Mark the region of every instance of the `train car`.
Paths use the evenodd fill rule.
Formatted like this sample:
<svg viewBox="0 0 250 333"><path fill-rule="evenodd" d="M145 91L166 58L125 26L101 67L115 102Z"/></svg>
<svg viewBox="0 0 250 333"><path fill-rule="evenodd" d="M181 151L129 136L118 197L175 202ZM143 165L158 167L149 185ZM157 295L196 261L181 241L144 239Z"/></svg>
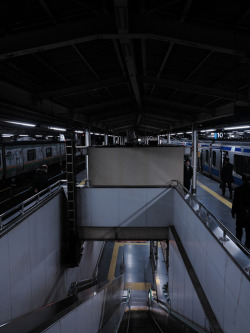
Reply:
<svg viewBox="0 0 250 333"><path fill-rule="evenodd" d="M230 141L223 141L219 142L205 141L198 141L198 156L197 167L198 171L205 175L214 179L215 180L220 181L221 177L221 172L223 161L225 156L229 157L230 163L234 164L233 165L233 186L239 186L242 182L242 173L250 173L250 142ZM186 147L185 152L188 156L192 157L192 145L190 141L185 142Z"/></svg>
<svg viewBox="0 0 250 333"><path fill-rule="evenodd" d="M51 142L45 141L41 142L35 141L28 141L24 142L10 142L2 143L0 147L0 179L3 184L7 180L35 171L37 168L43 164L47 164L50 168L55 165L60 164L65 160L65 154L66 148L64 142Z"/></svg>

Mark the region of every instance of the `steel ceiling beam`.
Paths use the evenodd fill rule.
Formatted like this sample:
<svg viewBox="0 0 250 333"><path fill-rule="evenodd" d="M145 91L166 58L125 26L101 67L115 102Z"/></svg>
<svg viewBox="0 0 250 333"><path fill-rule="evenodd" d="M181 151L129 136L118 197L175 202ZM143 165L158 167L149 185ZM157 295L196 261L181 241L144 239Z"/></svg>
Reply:
<svg viewBox="0 0 250 333"><path fill-rule="evenodd" d="M47 14L55 25L57 24L57 21L55 17L48 6L45 2L44 0L39 0L39 2Z"/></svg>
<svg viewBox="0 0 250 333"><path fill-rule="evenodd" d="M101 80L101 78L100 77L94 69L88 62L76 45L72 45L73 48L80 58L92 73L100 82ZM110 90L106 86L105 88L106 90L111 97L114 97Z"/></svg>
<svg viewBox="0 0 250 333"><path fill-rule="evenodd" d="M157 79L153 77L147 77L143 79L145 80L145 81L157 84L161 86L163 86L193 93L198 94L216 97L220 97L228 100L239 101L247 101L248 99L247 95L242 94L237 92L222 90L220 89L207 87L193 84L185 82L181 82L172 80L162 79Z"/></svg>
<svg viewBox="0 0 250 333"><path fill-rule="evenodd" d="M43 59L42 59L40 55L36 54L32 54L33 57L44 66L46 67L57 76L67 83L71 85L72 84L70 80L64 75L58 71L46 61Z"/></svg>
<svg viewBox="0 0 250 333"><path fill-rule="evenodd" d="M190 25L183 23L156 20L140 14L135 15L131 13L131 33L118 33L117 34L113 15L104 15L98 18L94 17L70 24L60 25L29 31L22 32L0 38L0 59L5 59L29 54L85 42L102 39L114 40L135 39L154 39L169 43L173 43L190 47L199 48L236 56L248 61L248 55L250 52L250 42L249 44L250 35L249 31L238 31L236 35L234 30L224 29L215 29L198 25Z"/></svg>
<svg viewBox="0 0 250 333"><path fill-rule="evenodd" d="M127 83L127 80L124 78L113 78L115 79L101 80L97 81L79 85L72 85L68 87L50 91L42 92L36 96L39 99L54 98L58 98L68 96L79 94L88 91L102 89L107 89L110 87L114 86L123 85Z"/></svg>
<svg viewBox="0 0 250 333"><path fill-rule="evenodd" d="M140 111L142 107L140 91L137 79L137 72L136 68L134 51L132 43L128 37L124 36L124 37L120 39L121 48L123 57L124 57L128 74L133 94L137 104ZM114 0L115 14L116 22L119 35L120 34L128 34L129 25L128 22L128 9L127 0Z"/></svg>
<svg viewBox="0 0 250 333"><path fill-rule="evenodd" d="M121 99L115 100L111 102L107 102L100 104L100 103L90 106L83 107L79 108L74 108L73 111L75 113L91 113L97 111L101 112L102 113L105 109L118 108L122 105L126 105L127 104L131 106L132 105L134 105L130 102L133 102L131 98L125 98Z"/></svg>

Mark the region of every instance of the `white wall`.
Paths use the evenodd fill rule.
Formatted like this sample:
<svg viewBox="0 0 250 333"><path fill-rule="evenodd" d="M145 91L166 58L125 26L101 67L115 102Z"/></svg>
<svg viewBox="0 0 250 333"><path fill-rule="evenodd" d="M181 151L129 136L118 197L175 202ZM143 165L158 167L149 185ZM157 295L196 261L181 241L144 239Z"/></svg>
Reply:
<svg viewBox="0 0 250 333"><path fill-rule="evenodd" d="M168 272L169 290L169 296L171 300L171 308L178 313L182 315L201 327L209 331L209 323L206 318L206 316L203 309L190 278L178 249L170 230L169 235L169 268Z"/></svg>
<svg viewBox="0 0 250 333"><path fill-rule="evenodd" d="M78 225L86 227L165 227L173 224L173 189L169 188L77 188L78 202Z"/></svg>
<svg viewBox="0 0 250 333"><path fill-rule="evenodd" d="M89 173L90 185L95 186L144 186L165 185L169 183L174 179L178 180L182 183L183 181L184 147L123 147L111 148L105 147L101 148L93 147L88 147Z"/></svg>
<svg viewBox="0 0 250 333"><path fill-rule="evenodd" d="M221 243L216 240L214 236L210 233L188 205L183 200L177 191L174 192L174 225L187 254L209 302L224 333L236 333L234 332L249 333L250 319L249 312L250 302L249 298L250 292L250 284L248 279L244 273L238 268L231 256L229 256ZM172 271L172 279L176 279L178 272ZM178 289L172 289L171 294L178 292ZM236 245L234 250L237 251ZM183 289L183 281L181 287Z"/></svg>
<svg viewBox="0 0 250 333"><path fill-rule="evenodd" d="M103 242L88 242L83 245L87 248L84 252L80 267L65 270L61 263L61 243L62 239L61 230L63 209L62 208L62 193L55 197L40 209L29 216L29 217L0 239L0 265L1 269L0 280L0 293L1 297L0 308L0 323L4 323L18 317L52 301L64 298L67 294L71 282L91 277Z"/></svg>

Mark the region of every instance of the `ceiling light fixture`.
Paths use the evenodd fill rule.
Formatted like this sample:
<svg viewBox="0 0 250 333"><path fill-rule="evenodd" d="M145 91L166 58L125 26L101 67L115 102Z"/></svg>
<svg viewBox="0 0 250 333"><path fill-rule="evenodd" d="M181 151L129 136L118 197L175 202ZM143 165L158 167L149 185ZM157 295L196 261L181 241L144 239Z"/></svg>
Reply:
<svg viewBox="0 0 250 333"><path fill-rule="evenodd" d="M250 126L248 125L244 125L246 126L237 126L229 127L225 127L224 130L230 130L239 129L243 129L250 128Z"/></svg>
<svg viewBox="0 0 250 333"><path fill-rule="evenodd" d="M5 122L17 125L26 126L31 127L35 127L36 125L37 124L25 123L21 122L9 121L5 121Z"/></svg>
<svg viewBox="0 0 250 333"><path fill-rule="evenodd" d="M61 131L65 132L67 130L64 128L52 127L48 127L49 129L57 131Z"/></svg>

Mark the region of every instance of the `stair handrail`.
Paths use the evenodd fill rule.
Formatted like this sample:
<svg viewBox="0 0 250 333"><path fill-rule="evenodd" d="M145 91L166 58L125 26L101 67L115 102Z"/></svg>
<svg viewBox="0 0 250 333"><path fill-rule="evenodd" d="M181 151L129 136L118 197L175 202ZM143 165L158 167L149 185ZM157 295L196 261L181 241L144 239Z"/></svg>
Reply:
<svg viewBox="0 0 250 333"><path fill-rule="evenodd" d="M200 202L198 200L195 195L191 194L178 180L171 180L171 186L177 190L178 192L199 218L202 222L207 228L216 238L220 243L220 244L224 245L230 240L240 249L245 256L246 259L242 258L238 261L237 258L233 257L234 260L237 264L250 279L250 265L249 261L250 257L250 251L225 227L223 223L218 220L212 213L208 211L206 207ZM218 237L213 231L209 225L210 222L214 222L222 231L223 233L222 237ZM202 215L204 212L205 218ZM173 183L176 182L176 184Z"/></svg>
<svg viewBox="0 0 250 333"><path fill-rule="evenodd" d="M171 308L169 304L164 302L158 298L158 296L155 297L154 298L152 289L150 287L148 295L149 297L149 310L152 317L153 317L152 310L152 303L170 315L174 317L178 320L180 321L184 324L193 329L197 332L200 333L207 333L207 331L202 328L186 318L181 315L173 310ZM157 323L158 322L154 319L155 322Z"/></svg>
<svg viewBox="0 0 250 333"><path fill-rule="evenodd" d="M66 182L65 180L60 180L58 181L39 192L15 206L0 215L0 232L4 230L12 221L18 217L22 216L32 208L33 208L38 205L39 205L56 192L56 191L61 189L62 187ZM11 217L9 221L5 223L3 222L9 217Z"/></svg>

